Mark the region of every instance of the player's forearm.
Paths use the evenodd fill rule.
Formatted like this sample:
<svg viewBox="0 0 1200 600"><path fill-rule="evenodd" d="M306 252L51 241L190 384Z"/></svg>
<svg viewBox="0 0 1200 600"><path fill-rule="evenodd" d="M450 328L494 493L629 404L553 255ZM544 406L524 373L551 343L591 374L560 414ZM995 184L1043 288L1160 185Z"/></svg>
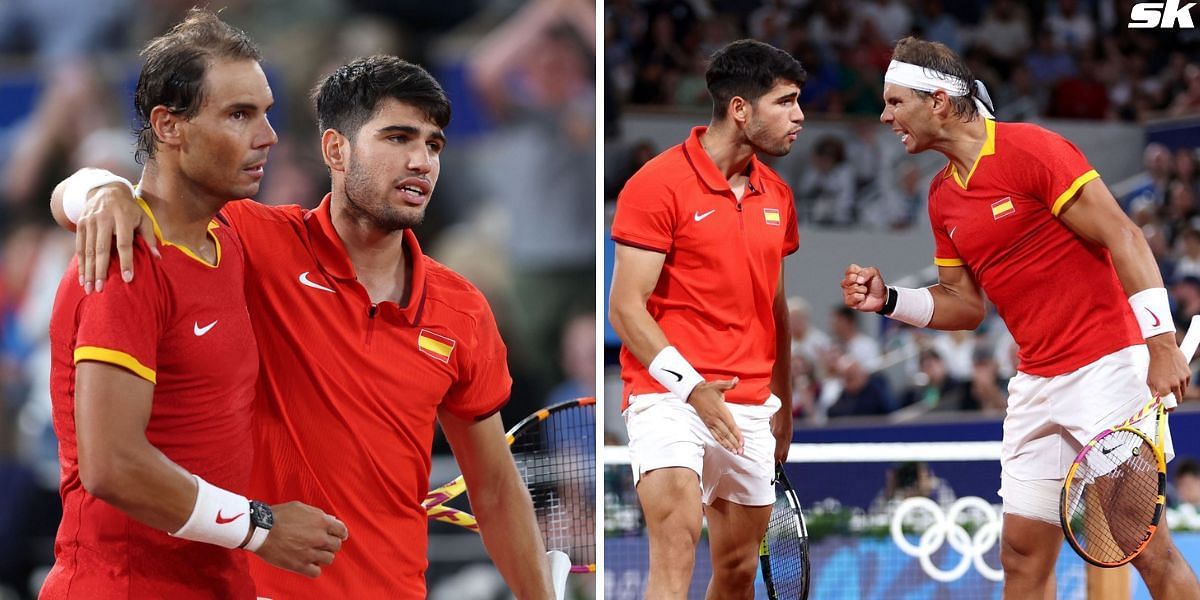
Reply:
<svg viewBox="0 0 1200 600"><path fill-rule="evenodd" d="M193 510L197 493L196 482L188 472L174 463L145 439L94 449L80 449L79 460L80 477L85 488L89 493L120 510L132 518L149 526L168 532L176 532L186 523Z"/></svg>
<svg viewBox="0 0 1200 600"><path fill-rule="evenodd" d="M490 474L485 484L469 483L468 488L472 508L476 514L484 544L495 565L517 599L548 600L554 598L548 560L529 494L510 460L508 466Z"/></svg>
<svg viewBox="0 0 1200 600"><path fill-rule="evenodd" d="M625 347L644 365L648 366L661 351L670 344L665 334L646 309L644 299L629 299L613 297L610 302L610 322Z"/></svg>
<svg viewBox="0 0 1200 600"><path fill-rule="evenodd" d="M1153 254L1141 231L1133 223L1121 226L1119 234L1113 236L1108 246L1116 272L1127 297L1146 289L1163 287L1163 281Z"/></svg>
<svg viewBox="0 0 1200 600"><path fill-rule="evenodd" d="M974 330L980 325L986 313L983 299L981 295L941 284L937 284L928 288L934 299L934 309L932 318L928 325L929 328L946 331L967 330Z"/></svg>
<svg viewBox="0 0 1200 600"><path fill-rule="evenodd" d="M791 344L789 315L786 298L781 289L776 295L773 304L773 310L775 326L775 344L776 350L770 386L771 390L783 403L783 408L787 409L787 414L791 414L790 406L792 381L791 376Z"/></svg>

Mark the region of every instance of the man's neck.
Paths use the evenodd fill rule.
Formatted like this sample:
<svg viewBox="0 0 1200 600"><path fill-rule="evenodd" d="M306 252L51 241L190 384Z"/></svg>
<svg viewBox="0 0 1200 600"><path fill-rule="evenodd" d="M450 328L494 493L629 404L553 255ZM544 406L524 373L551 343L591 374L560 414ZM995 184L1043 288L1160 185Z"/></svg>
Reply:
<svg viewBox="0 0 1200 600"><path fill-rule="evenodd" d="M412 268L404 244L404 230L383 231L368 218L352 208L341 191L334 189L331 201L331 220L353 266L357 279L366 289L373 303L390 301L405 307L409 294Z"/></svg>
<svg viewBox="0 0 1200 600"><path fill-rule="evenodd" d="M984 117L978 117L968 122L952 119L943 125L938 137L938 141L933 144L932 148L946 156L950 161L964 183L987 140L987 131Z"/></svg>
<svg viewBox="0 0 1200 600"><path fill-rule="evenodd" d="M214 216L229 199L218 199L185 179L177 168L161 165L155 160L150 160L144 168L138 190L140 196L153 213L160 230L163 240L189 249L210 262L215 262L215 249L207 234L209 224Z"/></svg>
<svg viewBox="0 0 1200 600"><path fill-rule="evenodd" d="M744 178L748 173L748 169L754 154L754 150L742 132L737 129L729 119L719 121L714 120L700 138L700 142L705 151L713 161L726 179L733 186L739 182L744 184Z"/></svg>

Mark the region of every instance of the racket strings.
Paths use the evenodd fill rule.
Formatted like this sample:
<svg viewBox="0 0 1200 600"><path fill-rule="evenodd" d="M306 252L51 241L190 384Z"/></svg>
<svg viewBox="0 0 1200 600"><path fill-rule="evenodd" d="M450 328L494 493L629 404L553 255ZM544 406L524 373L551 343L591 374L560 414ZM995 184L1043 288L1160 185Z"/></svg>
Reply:
<svg viewBox="0 0 1200 600"><path fill-rule="evenodd" d="M772 585L776 598L785 599L800 598L807 585L807 572L804 568L804 564L808 559L807 533L804 529L801 519L782 486L777 485L777 496L768 525L766 539Z"/></svg>
<svg viewBox="0 0 1200 600"><path fill-rule="evenodd" d="M1103 563L1118 563L1136 552L1150 531L1160 490L1158 468L1154 450L1142 437L1128 431L1116 431L1102 439L1086 454L1080 463L1068 493L1068 505L1072 534L1079 546L1088 556Z"/></svg>
<svg viewBox="0 0 1200 600"><path fill-rule="evenodd" d="M515 433L511 448L516 465L530 493L536 515L547 549L564 551L570 558L572 565L579 567L595 564L595 425L594 404L581 404L551 412L545 419L535 422Z"/></svg>

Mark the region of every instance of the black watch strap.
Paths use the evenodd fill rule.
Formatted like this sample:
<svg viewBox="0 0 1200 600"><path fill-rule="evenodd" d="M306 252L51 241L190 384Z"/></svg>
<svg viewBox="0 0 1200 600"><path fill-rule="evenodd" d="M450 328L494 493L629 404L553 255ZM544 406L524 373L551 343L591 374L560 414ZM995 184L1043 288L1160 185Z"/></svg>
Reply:
<svg viewBox="0 0 1200 600"><path fill-rule="evenodd" d="M892 314L896 307L898 297L898 293L895 288L888 286L886 288L886 296L885 301L881 309L877 313L884 316L888 316Z"/></svg>

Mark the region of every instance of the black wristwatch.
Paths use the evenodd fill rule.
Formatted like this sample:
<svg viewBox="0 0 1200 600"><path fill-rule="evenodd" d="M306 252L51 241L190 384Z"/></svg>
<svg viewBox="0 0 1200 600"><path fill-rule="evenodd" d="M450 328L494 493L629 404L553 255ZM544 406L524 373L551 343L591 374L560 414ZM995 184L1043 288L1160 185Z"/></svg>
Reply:
<svg viewBox="0 0 1200 600"><path fill-rule="evenodd" d="M251 523L257 528L268 530L272 529L274 522L274 517L270 506L262 502L255 500L250 500L250 515Z"/></svg>
<svg viewBox="0 0 1200 600"><path fill-rule="evenodd" d="M249 500L249 506L250 524L251 528L246 539L239 548L256 551L274 525L274 517L270 506L257 500Z"/></svg>

